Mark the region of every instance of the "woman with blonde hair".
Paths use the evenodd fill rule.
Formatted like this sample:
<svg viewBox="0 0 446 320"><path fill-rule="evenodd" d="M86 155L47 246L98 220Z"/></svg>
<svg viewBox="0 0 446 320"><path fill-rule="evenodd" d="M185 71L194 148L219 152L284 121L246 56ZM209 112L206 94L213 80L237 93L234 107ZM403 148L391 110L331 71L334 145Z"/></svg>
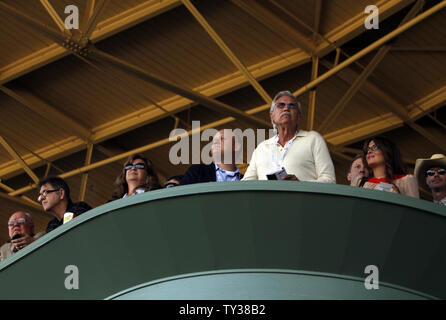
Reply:
<svg viewBox="0 0 446 320"><path fill-rule="evenodd" d="M393 192L419 198L419 193L417 179L412 175L406 173L404 165L401 159L400 153L396 145L391 141L383 137L373 137L366 140L363 147L363 159L369 168L370 175L368 180L364 184L364 188L374 189Z"/></svg>
<svg viewBox="0 0 446 320"><path fill-rule="evenodd" d="M152 162L148 159L138 154L129 157L124 166L121 173L117 178L114 184L115 188L112 196L112 200L123 198L148 191L161 188L158 177L154 169Z"/></svg>

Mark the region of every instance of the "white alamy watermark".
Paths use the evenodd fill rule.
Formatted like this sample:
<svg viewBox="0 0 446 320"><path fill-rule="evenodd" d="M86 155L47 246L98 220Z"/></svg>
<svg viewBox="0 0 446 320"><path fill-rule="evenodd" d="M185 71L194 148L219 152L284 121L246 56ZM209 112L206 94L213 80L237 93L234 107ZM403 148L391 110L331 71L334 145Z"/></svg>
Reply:
<svg viewBox="0 0 446 320"><path fill-rule="evenodd" d="M189 135L187 131L183 129L175 129L170 132L169 137L169 141L177 143L170 148L169 155L169 160L172 165L185 164L201 164L199 163L209 164L213 162L240 164L245 162L242 160L246 158L249 163L253 152L257 145L275 135L275 131L272 129L267 130L263 129L224 129L224 139L218 139L214 138L220 130L214 128L210 128L200 131L200 121L192 121L192 134ZM204 141L208 142L202 149L200 144ZM225 151L220 153L220 150Z"/></svg>
<svg viewBox="0 0 446 320"><path fill-rule="evenodd" d="M365 278L364 285L367 290L374 290L379 289L379 271L377 266L375 265L369 265L365 267L364 273L369 275Z"/></svg>
<svg viewBox="0 0 446 320"><path fill-rule="evenodd" d="M73 265L67 265L64 270L64 273L69 275L65 278L64 285L67 290L71 290L75 289L75 290L79 289L79 270L77 266Z"/></svg>
<svg viewBox="0 0 446 320"><path fill-rule="evenodd" d="M364 25L367 30L374 29L379 29L379 10L377 6L373 5L369 5L365 8L364 12L365 14L369 14L369 16L367 16L365 20Z"/></svg>
<svg viewBox="0 0 446 320"><path fill-rule="evenodd" d="M65 8L64 13L69 14L66 18L64 22L65 28L69 30L74 29L79 29L79 10L77 6L75 5L67 5Z"/></svg>

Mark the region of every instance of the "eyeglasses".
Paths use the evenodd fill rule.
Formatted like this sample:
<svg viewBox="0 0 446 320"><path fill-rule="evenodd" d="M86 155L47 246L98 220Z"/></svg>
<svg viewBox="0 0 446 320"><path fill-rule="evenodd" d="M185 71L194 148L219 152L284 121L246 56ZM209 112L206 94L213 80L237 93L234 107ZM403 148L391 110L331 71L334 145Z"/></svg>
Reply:
<svg viewBox="0 0 446 320"><path fill-rule="evenodd" d="M427 176L431 176L435 175L436 171L439 175L445 175L446 173L446 169L442 169L444 168L440 169L431 169L426 171L425 175Z"/></svg>
<svg viewBox="0 0 446 320"><path fill-rule="evenodd" d="M281 102L277 103L274 105L280 109L286 108L285 107L287 104L290 109L295 109L297 108L297 104L295 103L288 103L288 104Z"/></svg>
<svg viewBox="0 0 446 320"><path fill-rule="evenodd" d="M8 221L8 226L11 227L15 225L17 223L19 225L21 225L25 223L26 222L25 218L20 218L16 219L12 219Z"/></svg>
<svg viewBox="0 0 446 320"><path fill-rule="evenodd" d="M52 192L56 192L60 190L61 189L55 189L53 190L45 190L41 193L39 193L38 201L40 202L42 199L42 197L45 197L46 198L48 194Z"/></svg>
<svg viewBox="0 0 446 320"><path fill-rule="evenodd" d="M143 169L145 168L145 164L143 163L138 163L134 164L129 164L124 167L124 168L126 171L132 169L134 166L137 169Z"/></svg>
<svg viewBox="0 0 446 320"><path fill-rule="evenodd" d="M372 146L367 148L366 150L367 152L370 151L377 151L375 150L379 149L379 148L376 144Z"/></svg>

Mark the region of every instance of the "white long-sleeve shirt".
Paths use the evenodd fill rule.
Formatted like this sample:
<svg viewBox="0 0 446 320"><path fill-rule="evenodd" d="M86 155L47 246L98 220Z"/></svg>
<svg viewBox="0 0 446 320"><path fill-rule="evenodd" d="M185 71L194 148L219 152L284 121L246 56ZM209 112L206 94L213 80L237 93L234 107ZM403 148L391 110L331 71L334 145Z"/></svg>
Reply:
<svg viewBox="0 0 446 320"><path fill-rule="evenodd" d="M242 180L267 180L266 175L276 171L283 166L288 174L294 174L300 181L308 181L330 183L336 183L334 166L325 141L320 134L314 131L309 131L299 130L297 134L292 140L288 150L277 142L277 136L260 143L254 151L250 163Z"/></svg>

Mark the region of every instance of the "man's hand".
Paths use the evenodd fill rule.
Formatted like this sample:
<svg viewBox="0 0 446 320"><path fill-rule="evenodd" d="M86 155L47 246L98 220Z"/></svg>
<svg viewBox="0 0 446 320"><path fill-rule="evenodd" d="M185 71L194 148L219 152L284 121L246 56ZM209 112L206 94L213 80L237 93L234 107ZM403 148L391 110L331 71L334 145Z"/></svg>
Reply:
<svg viewBox="0 0 446 320"><path fill-rule="evenodd" d="M28 245L36 240L32 237L26 234L25 235L19 238L12 240L11 241L12 244L11 249L12 252L17 252L17 251L22 249Z"/></svg>
<svg viewBox="0 0 446 320"><path fill-rule="evenodd" d="M282 180L286 180L299 181L299 179L293 174L288 174L284 176L283 175Z"/></svg>

